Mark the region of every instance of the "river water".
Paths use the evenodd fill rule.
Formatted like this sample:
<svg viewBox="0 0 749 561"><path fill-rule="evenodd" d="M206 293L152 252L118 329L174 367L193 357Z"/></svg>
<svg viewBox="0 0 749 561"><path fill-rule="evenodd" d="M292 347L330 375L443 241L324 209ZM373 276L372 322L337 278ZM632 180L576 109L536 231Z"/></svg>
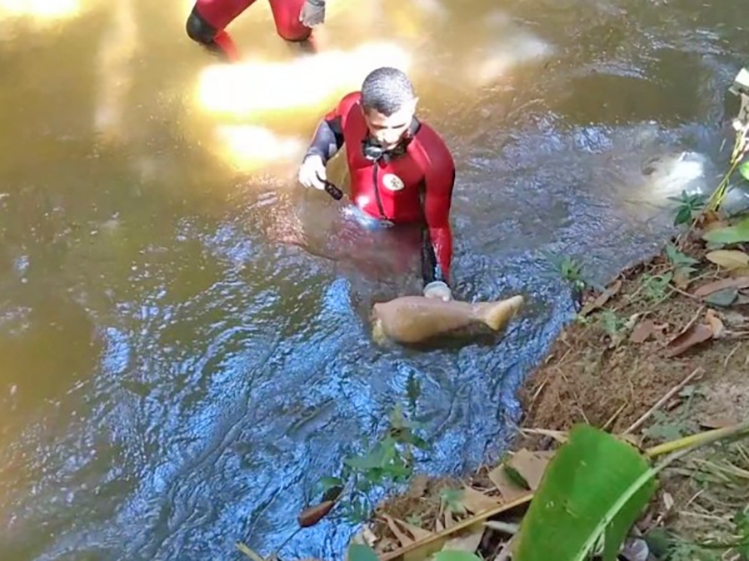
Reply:
<svg viewBox="0 0 749 561"><path fill-rule="evenodd" d="M239 559L233 543L240 540L267 555L289 535L318 478L337 472L343 456L361 450L361 439L382 430L393 404L404 401L409 378L421 385L416 411L435 449L419 462L419 471L460 473L501 452L520 413L513 393L573 311L572 299L548 255L579 257L592 281L603 282L620 267L654 251L669 228L665 197L710 184L728 155L719 147L726 134L725 92L749 52L745 10L737 0L499 0L334 0L314 58L275 37L266 3L258 3L231 27L249 65L228 68L189 42L182 29L190 4L184 0L0 0L3 125L0 129L0 545L3 561L86 561ZM420 95L420 115L442 133L454 152L459 172L453 208L456 295L467 300L526 295L527 309L502 340L442 348L412 349L372 344L367 316L372 302L418 289L417 273L397 251L346 225L342 206L318 192L304 192L294 181L295 166L320 114L370 66L383 60L407 66ZM281 552L282 557L340 555L353 527L335 517L297 535ZM343 183L340 165L330 174Z"/></svg>

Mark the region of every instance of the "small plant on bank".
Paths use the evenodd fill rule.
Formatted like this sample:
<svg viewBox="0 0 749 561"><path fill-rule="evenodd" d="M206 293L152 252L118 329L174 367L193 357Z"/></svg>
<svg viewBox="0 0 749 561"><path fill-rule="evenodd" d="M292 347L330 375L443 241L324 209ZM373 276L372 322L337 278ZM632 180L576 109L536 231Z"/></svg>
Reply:
<svg viewBox="0 0 749 561"><path fill-rule="evenodd" d="M626 331L626 323L622 317L621 317L615 312L611 310L603 310L599 315L601 328L605 331L604 332L612 338L615 338L623 332Z"/></svg>
<svg viewBox="0 0 749 561"><path fill-rule="evenodd" d="M582 290L587 286L587 282L583 279L582 266L578 261L569 256L564 256L559 263L559 267L560 273L563 279L568 282L577 290Z"/></svg>
<svg viewBox="0 0 749 561"><path fill-rule="evenodd" d="M642 277L642 288L644 298L652 304L656 304L668 298L670 294L669 286L674 276L672 272L668 272L658 275L653 275L647 274Z"/></svg>
<svg viewBox="0 0 749 561"><path fill-rule="evenodd" d="M673 268L674 268L675 276L681 276L686 279L690 279L692 274L696 271L695 267L699 262L698 260L691 257L680 251L672 244L668 244L665 249L665 254Z"/></svg>
<svg viewBox="0 0 749 561"><path fill-rule="evenodd" d="M669 200L679 203L675 211L674 225L677 226L690 224L705 207L708 200L707 196L701 193L690 195L685 192L687 191L682 191L680 196L669 197Z"/></svg>
<svg viewBox="0 0 749 561"><path fill-rule="evenodd" d="M358 523L366 520L371 516L373 507L370 497L371 492L379 487L403 484L409 481L413 475L415 450L428 450L431 446L416 432L421 428L420 424L408 418L400 404L396 404L389 417L389 425L383 436L362 454L349 456L344 461L340 477L325 477L317 484L324 497L333 495L341 507L343 515L349 522ZM406 391L410 418L415 416L416 403L421 393L421 387L412 375L408 378Z"/></svg>

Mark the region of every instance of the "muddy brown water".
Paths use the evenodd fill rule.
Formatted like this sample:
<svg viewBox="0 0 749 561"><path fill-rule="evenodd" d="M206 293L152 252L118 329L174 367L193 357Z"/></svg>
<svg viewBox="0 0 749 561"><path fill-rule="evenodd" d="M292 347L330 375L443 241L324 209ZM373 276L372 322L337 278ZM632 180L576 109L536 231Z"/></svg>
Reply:
<svg viewBox="0 0 749 561"><path fill-rule="evenodd" d="M275 37L266 3L259 3L231 27L243 54L260 60L254 68L233 74L188 41L183 32L189 1L0 0L0 65L2 69L0 153L0 548L6 561L76 560L239 559L233 544L239 539L266 555L287 538L320 477L336 472L344 455L361 449L361 439L378 433L412 377L422 388L416 411L435 450L420 458L419 470L457 473L501 452L520 413L513 393L573 311L569 292L545 254L580 257L590 278L601 283L618 268L655 250L669 227L665 198L686 185L704 189L725 160L725 91L749 52L744 8L734 0L471 1L449 0L332 2L316 60ZM367 318L372 302L418 289L417 271L374 233L353 227L349 210L319 193L304 193L294 182L295 165L317 119L343 87L355 50L370 61L390 55L406 61L420 94L420 114L444 135L456 155L458 177L452 214L455 233L455 292L466 300L524 294L530 304L503 340L421 350L372 345ZM334 516L291 540L281 555L337 557L355 527ZM684 149L694 166L678 167ZM343 182L340 165L331 174Z"/></svg>

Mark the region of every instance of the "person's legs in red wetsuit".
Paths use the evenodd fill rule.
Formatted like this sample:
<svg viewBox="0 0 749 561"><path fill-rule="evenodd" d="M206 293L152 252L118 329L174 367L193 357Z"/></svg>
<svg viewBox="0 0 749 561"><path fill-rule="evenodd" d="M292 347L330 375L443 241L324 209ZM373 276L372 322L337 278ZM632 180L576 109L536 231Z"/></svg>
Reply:
<svg viewBox="0 0 749 561"><path fill-rule="evenodd" d="M197 0L188 18L186 25L186 32L191 39L204 46L213 52L221 54L233 61L239 58L236 46L225 29L232 21L253 4L255 0Z"/></svg>
<svg viewBox="0 0 749 561"><path fill-rule="evenodd" d="M238 60L238 51L232 39L225 29L232 21L253 4L256 0L197 0L195 5L187 20L186 29L188 36L195 41L203 45L211 51L221 54L233 61ZM299 19L305 0L269 0L278 35L287 41L298 42L308 41L312 30L301 23Z"/></svg>
<svg viewBox="0 0 749 561"><path fill-rule="evenodd" d="M300 42L308 40L312 34L312 29L302 24L299 20L305 0L269 0L278 35L285 40L293 42Z"/></svg>

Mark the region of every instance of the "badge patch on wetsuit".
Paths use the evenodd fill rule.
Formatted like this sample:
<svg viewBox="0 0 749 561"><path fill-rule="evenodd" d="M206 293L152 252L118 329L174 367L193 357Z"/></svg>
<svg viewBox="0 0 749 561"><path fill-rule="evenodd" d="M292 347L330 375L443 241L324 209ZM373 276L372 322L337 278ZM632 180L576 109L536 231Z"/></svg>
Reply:
<svg viewBox="0 0 749 561"><path fill-rule="evenodd" d="M391 191L398 191L402 190L405 186L404 182L397 176L393 174L385 174L382 179L383 186L387 189Z"/></svg>

